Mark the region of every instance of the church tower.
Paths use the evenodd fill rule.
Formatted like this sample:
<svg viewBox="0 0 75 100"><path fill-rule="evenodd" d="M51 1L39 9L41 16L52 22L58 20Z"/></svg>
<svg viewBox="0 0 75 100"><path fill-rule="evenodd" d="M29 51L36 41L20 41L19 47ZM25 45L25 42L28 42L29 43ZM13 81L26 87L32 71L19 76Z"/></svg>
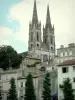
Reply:
<svg viewBox="0 0 75 100"><path fill-rule="evenodd" d="M43 26L43 43L46 47L48 51L49 49L49 53L50 57L53 57L50 59L53 59L55 54L55 41L54 28L54 24L52 27L51 21L49 9L49 5L47 6L47 10L46 23L44 28Z"/></svg>
<svg viewBox="0 0 75 100"><path fill-rule="evenodd" d="M29 56L36 58L35 57L37 58L38 54L37 56L37 51L41 49L41 41L42 43L41 38L41 22L38 21L37 11L36 0L34 0L34 5L33 12L32 21L33 22L29 23L29 35L28 48L28 52Z"/></svg>

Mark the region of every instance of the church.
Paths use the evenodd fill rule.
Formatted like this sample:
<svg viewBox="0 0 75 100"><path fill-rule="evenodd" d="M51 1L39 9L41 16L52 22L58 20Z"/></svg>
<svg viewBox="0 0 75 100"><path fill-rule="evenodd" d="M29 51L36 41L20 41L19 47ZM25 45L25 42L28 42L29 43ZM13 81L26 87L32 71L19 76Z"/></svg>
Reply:
<svg viewBox="0 0 75 100"><path fill-rule="evenodd" d="M31 23L29 23L29 34L28 49L28 55L31 57L41 59L41 62L44 62L48 64L49 63L54 63L55 51L55 38L54 29L54 25L51 24L51 21L49 9L49 5L48 4L47 9L46 22L45 27L43 24L43 40L42 38L41 27L41 23L38 19L37 8L36 4L36 0L34 2L33 14Z"/></svg>
<svg viewBox="0 0 75 100"><path fill-rule="evenodd" d="M10 87L10 80L12 77L15 78L17 92L18 96L18 100L24 100L25 88L26 76L30 73L31 73L33 77L33 81L35 90L36 98L38 100L42 100L42 96L43 82L46 72L48 71L50 72L51 80L51 89L52 94L55 93L57 93L57 71L55 65L55 38L54 29L54 25L51 24L51 20L50 16L49 5L47 7L46 23L43 27L43 40L42 37L41 27L41 23L38 19L37 9L36 0L34 2L34 4L32 20L29 24L29 33L28 48L28 52L27 56L24 56L24 57L21 64L20 65L19 69L12 69L4 71L1 68L0 71L0 88L2 91L2 100L6 100L6 99L8 95L8 91Z"/></svg>

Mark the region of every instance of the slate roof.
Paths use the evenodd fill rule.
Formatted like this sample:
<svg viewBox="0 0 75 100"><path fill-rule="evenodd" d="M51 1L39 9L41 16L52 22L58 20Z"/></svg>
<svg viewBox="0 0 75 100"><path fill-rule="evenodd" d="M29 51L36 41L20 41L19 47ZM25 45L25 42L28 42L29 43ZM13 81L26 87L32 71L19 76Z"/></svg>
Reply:
<svg viewBox="0 0 75 100"><path fill-rule="evenodd" d="M64 66L75 65L75 59L71 59L73 60L66 60L63 62L57 65L60 66Z"/></svg>

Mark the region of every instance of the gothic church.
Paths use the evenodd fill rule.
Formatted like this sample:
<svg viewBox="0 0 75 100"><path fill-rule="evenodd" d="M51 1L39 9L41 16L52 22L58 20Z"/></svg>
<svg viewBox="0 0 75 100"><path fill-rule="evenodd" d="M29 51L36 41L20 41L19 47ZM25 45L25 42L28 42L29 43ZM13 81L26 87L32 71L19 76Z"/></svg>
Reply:
<svg viewBox="0 0 75 100"><path fill-rule="evenodd" d="M43 25L43 39L40 38L42 38L41 27L41 23L38 19L37 11L36 0L34 2L33 14L32 18L32 22L30 23L29 24L29 34L28 49L28 54L29 56L34 58L41 59L41 62L44 62L48 64L54 63L55 53L55 40L54 29L54 25L51 24L51 21L49 9L49 5L48 4L47 8L46 23L44 27Z"/></svg>

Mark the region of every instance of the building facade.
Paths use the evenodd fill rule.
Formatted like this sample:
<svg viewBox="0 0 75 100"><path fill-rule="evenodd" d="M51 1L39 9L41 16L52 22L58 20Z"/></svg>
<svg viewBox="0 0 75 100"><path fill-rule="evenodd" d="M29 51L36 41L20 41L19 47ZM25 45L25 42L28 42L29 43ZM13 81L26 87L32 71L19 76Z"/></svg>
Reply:
<svg viewBox="0 0 75 100"><path fill-rule="evenodd" d="M63 45L59 46L61 47L57 49L57 55L56 60L57 64L61 63L66 60L68 60L75 59L75 44L74 43L70 43L69 45L68 43L68 47L64 47Z"/></svg>
<svg viewBox="0 0 75 100"><path fill-rule="evenodd" d="M73 90L74 90L74 97L75 95L75 59L73 60L67 60L59 64L57 68L58 74L58 100L60 100L64 99L63 94L63 92L61 86L63 84L63 80L64 82L68 77L71 81Z"/></svg>
<svg viewBox="0 0 75 100"><path fill-rule="evenodd" d="M47 71L45 67L43 67L40 61L40 59L30 58L32 57L26 57L26 59L25 57L20 65L20 68L19 69L15 69L14 71L14 69L6 70L7 71L0 70L0 84L1 88L2 100L6 100L8 95L8 92L10 88L10 81L12 77L16 80L15 81L18 97L18 100L24 100L25 90L25 86L26 78L29 73L31 73L33 77L33 82L35 90L36 98L36 100L42 100L42 95L43 85L43 81L45 77L45 75ZM57 93L57 74L56 70L49 70L51 71L47 70L50 72L51 84L51 90L52 90L51 94L56 93Z"/></svg>
<svg viewBox="0 0 75 100"><path fill-rule="evenodd" d="M29 24L29 35L28 48L28 52L29 56L34 57L32 58L37 58L41 59L42 62L44 62L48 63L51 58L51 62L55 61L54 60L55 52L55 38L54 29L54 25L51 24L51 21L49 9L49 5L47 6L47 10L46 23L44 27L43 25L43 40L42 38L41 27L41 23L38 19L37 11L36 0L34 2L33 14L32 19L32 20Z"/></svg>

